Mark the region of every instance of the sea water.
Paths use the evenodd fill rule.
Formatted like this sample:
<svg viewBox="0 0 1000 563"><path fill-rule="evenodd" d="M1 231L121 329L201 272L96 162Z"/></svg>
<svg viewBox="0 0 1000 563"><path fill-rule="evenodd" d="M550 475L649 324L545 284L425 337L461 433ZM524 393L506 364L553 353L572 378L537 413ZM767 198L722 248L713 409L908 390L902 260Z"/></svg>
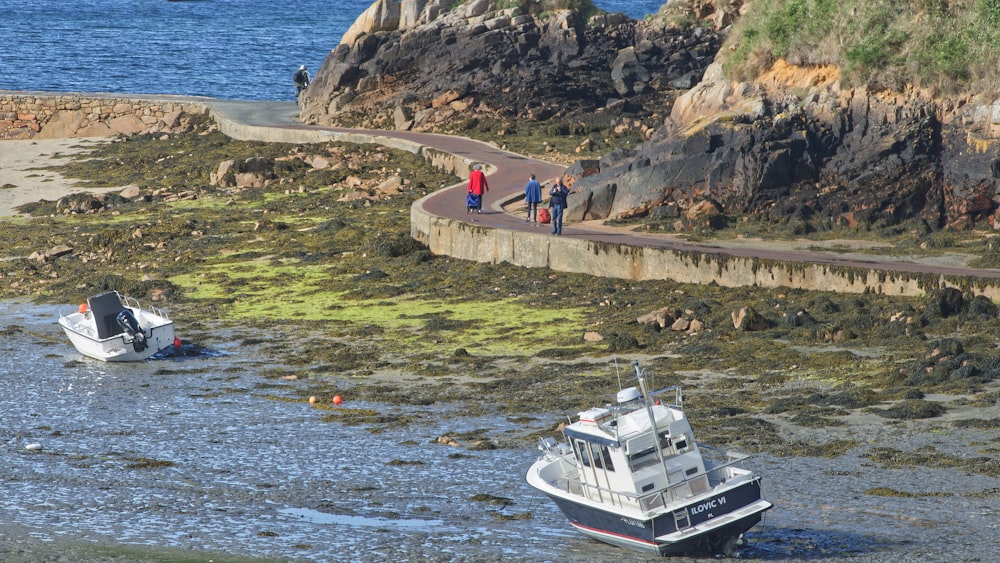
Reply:
<svg viewBox="0 0 1000 563"><path fill-rule="evenodd" d="M0 301L0 485L0 560L55 561L39 543L64 540L223 552L235 556L335 562L458 561L637 563L650 560L643 554L593 541L576 532L551 501L527 485L523 476L538 454L523 437L549 432L564 413L542 413L518 418L468 414L462 401L424 405L389 405L355 402L345 381L347 401L335 412L374 411L401 423L370 426L326 420L334 411L308 403L306 382L262 377L260 373L294 373L297 368L256 349L255 339L273 344L281 335L254 326L213 329L183 336L196 342L174 357L130 364L101 363L78 355L55 322L58 314L76 307ZM749 464L762 475L765 495L776 506L748 536L742 560L795 562L996 561L999 477L945 467L887 468L864 457L865 450L878 444L975 460L988 454L990 432L949 426L947 431L919 433L893 423L872 436L858 435L859 449L837 458L755 456ZM440 445L438 436L478 433L501 444L497 450ZM7 528L14 525L35 540L35 549L10 539ZM690 374L685 387L695 393L705 382ZM874 489L913 493L882 496ZM713 421L693 420L694 429Z"/></svg>
<svg viewBox="0 0 1000 563"><path fill-rule="evenodd" d="M294 100L291 76L302 63L314 74L356 18L373 2L367 0L0 0L0 90L194 95L233 100ZM621 12L637 19L656 12L664 2L660 0L595 0L597 6L609 12Z"/></svg>

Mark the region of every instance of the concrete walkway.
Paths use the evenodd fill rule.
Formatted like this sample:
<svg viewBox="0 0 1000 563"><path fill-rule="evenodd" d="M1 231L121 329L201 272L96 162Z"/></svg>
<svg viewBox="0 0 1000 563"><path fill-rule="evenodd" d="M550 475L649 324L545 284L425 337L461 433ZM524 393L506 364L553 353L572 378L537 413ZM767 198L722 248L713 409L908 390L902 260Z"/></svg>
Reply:
<svg viewBox="0 0 1000 563"><path fill-rule="evenodd" d="M514 154L482 142L459 137L403 131L373 131L303 125L297 121L297 108L294 103L213 101L208 106L225 134L238 139L298 143L331 141L374 142L420 154L462 177L467 177L469 165L476 162L487 163L490 189L481 215L466 214L464 182L438 192L414 203L414 234L437 253L486 262L508 261L527 266L538 266L633 279L669 279L703 282L701 274L677 275L677 263L652 263L648 252L653 249L684 258L680 264L689 269L692 254L704 257L694 260L694 267L704 269L703 258L709 258L717 265L735 260L745 262L740 274L722 285L755 285L817 289L918 293L936 285L979 286L973 290L1000 299L1000 271L969 268L963 262L971 257L956 254L942 257L888 257L865 253L863 245L851 248L852 241L832 241L830 250L816 249L823 243L813 242L728 241L692 243L670 235L644 234L594 223L565 225L563 237L548 236L548 226L525 223L524 216L503 212L504 205L520 196L531 172L542 182L563 173L563 167ZM779 275L759 276L760 261L791 264ZM608 261L607 245L618 248L618 254L631 254L619 267L602 268ZM457 242L482 235L483 229L504 231L456 249ZM560 266L560 251L567 251L573 261L585 260L592 264ZM858 272L870 272L875 277L860 285L852 282ZM803 276L793 273L794 264L813 266L814 271ZM899 275L911 280L905 286L879 281ZM852 279L851 283L829 285L831 275ZM912 281L922 276L940 278L941 282ZM594 244L603 245L603 256ZM581 246L573 241L591 243Z"/></svg>

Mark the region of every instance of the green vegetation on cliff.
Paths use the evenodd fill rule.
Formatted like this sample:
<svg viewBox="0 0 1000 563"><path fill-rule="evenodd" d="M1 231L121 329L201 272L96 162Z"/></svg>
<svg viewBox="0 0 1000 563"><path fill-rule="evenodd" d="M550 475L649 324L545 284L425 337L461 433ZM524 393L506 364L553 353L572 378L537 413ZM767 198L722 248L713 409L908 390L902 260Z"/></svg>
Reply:
<svg viewBox="0 0 1000 563"><path fill-rule="evenodd" d="M523 13L536 16L562 10L573 10L587 18L601 11L591 0L497 0L498 9L503 10L513 8L520 8ZM466 0L461 0L452 6L452 11L466 4Z"/></svg>
<svg viewBox="0 0 1000 563"><path fill-rule="evenodd" d="M847 86L900 89L907 85L928 88L938 94L997 93L1000 87L995 71L1000 58L1000 0L961 0L954 2L935 0L864 2L857 0L757 0L747 5L745 15L735 24L721 55L728 75L738 79L750 79L769 67L774 60L783 58L794 64L832 64L841 66L843 83Z"/></svg>

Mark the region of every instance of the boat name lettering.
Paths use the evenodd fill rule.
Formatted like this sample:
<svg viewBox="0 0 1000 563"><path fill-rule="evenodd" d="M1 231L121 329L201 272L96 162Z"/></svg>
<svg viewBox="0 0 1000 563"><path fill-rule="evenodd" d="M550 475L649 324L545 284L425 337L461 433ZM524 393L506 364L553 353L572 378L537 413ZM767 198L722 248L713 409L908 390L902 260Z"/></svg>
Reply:
<svg viewBox="0 0 1000 563"><path fill-rule="evenodd" d="M642 522L628 518L622 517L621 520L624 523L628 525L640 528L645 528Z"/></svg>
<svg viewBox="0 0 1000 563"><path fill-rule="evenodd" d="M699 514L708 510L714 509L726 503L726 497L720 497L694 506L689 510L693 514Z"/></svg>

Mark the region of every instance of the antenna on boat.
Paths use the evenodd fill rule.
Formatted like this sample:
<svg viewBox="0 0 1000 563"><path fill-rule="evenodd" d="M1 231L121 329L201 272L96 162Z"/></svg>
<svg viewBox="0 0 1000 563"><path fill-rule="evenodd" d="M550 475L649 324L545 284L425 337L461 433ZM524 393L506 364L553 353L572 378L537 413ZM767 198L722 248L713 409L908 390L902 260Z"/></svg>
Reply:
<svg viewBox="0 0 1000 563"><path fill-rule="evenodd" d="M650 423L653 433L656 454L666 482L669 483L669 473L667 468L662 450L660 432L652 409L653 405L651 396L646 384L645 377L645 372L640 368L638 360L635 360L633 365L635 373L639 386L644 404Z"/></svg>
<svg viewBox="0 0 1000 563"><path fill-rule="evenodd" d="M615 355L614 360L616 375L618 379L619 386L619 390L620 390L624 387L622 387L622 382L618 362L617 355L616 357Z"/></svg>

